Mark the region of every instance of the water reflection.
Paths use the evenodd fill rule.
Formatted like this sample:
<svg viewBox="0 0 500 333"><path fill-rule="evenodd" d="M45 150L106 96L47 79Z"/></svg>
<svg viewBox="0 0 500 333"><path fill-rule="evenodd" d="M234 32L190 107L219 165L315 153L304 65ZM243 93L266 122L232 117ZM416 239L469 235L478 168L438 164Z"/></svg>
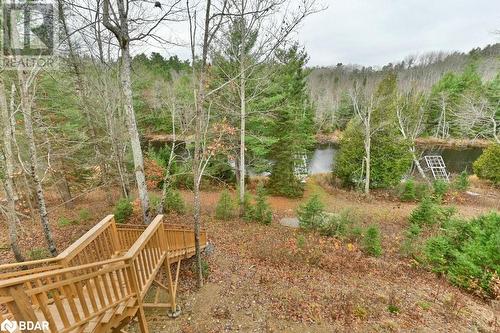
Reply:
<svg viewBox="0 0 500 333"><path fill-rule="evenodd" d="M441 155L447 167L448 172L455 173L459 173L466 169L468 173L472 173L472 164L481 154L483 150L482 148L446 148L438 146L432 146L424 149L423 155ZM309 174L315 174L331 172L334 165L335 158L339 150L338 145L330 144L322 144L317 146L310 158L309 163Z"/></svg>

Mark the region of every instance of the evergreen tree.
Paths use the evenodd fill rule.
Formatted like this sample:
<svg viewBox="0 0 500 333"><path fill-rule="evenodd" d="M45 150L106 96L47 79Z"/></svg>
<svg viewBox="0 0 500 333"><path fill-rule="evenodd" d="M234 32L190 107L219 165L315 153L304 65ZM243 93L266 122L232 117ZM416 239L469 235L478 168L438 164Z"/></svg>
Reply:
<svg viewBox="0 0 500 333"><path fill-rule="evenodd" d="M306 155L314 142L313 117L313 111L309 101L306 86L306 80L308 72L304 69L307 59L306 53L298 48L297 44L286 50L277 51L277 57L280 61L278 73L273 79L273 85L270 94L273 98L274 104L274 121L271 128L272 134L276 139L270 150L269 158L274 161L269 182L269 187L274 194L290 197L297 197L302 196L304 190L301 181L297 176L295 171L302 161L302 156Z"/></svg>
<svg viewBox="0 0 500 333"><path fill-rule="evenodd" d="M395 103L397 96L397 78L394 72L389 72L379 84L374 94L373 99L377 100L376 106L372 116L372 125L370 164L370 188L383 188L393 186L399 183L403 175L411 168L412 157L407 144L401 137L396 126ZM361 185L365 178L363 166L365 162L364 135L361 129L362 126L358 118L353 118L347 126L340 143L341 147L334 171L337 176L347 185ZM360 103L367 103L361 99Z"/></svg>
<svg viewBox="0 0 500 333"><path fill-rule="evenodd" d="M232 218L233 217L234 209L233 200L228 190L224 190L221 194L219 198L219 200L217 204L215 214L216 212L216 218L219 219L224 220L228 220Z"/></svg>
<svg viewBox="0 0 500 333"><path fill-rule="evenodd" d="M270 206L267 200L266 192L262 184L259 184L257 191L257 195L255 201L255 205L252 210L252 216L254 221L267 225L271 224L272 220L272 211Z"/></svg>

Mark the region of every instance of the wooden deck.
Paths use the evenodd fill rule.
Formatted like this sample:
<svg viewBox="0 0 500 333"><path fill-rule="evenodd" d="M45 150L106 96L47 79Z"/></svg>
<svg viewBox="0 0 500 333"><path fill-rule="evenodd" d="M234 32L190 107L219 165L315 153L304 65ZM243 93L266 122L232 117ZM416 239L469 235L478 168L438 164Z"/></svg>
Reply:
<svg viewBox="0 0 500 333"><path fill-rule="evenodd" d="M147 333L148 329L143 308L162 308L173 313L177 312L176 293L181 259L192 257L195 253L195 242L194 233L191 229L176 225L164 224L162 215L157 216L150 225L120 225L115 223L113 216L109 215L63 252L55 258L0 266L0 322L7 320L15 321L48 322L48 329L30 330L30 332L79 333L123 332L122 328L130 322L134 317L138 318L139 326L142 333ZM207 242L206 232L202 230L200 237L200 243L204 249ZM174 273L171 272L171 264L175 264ZM18 328L13 332L22 332Z"/></svg>

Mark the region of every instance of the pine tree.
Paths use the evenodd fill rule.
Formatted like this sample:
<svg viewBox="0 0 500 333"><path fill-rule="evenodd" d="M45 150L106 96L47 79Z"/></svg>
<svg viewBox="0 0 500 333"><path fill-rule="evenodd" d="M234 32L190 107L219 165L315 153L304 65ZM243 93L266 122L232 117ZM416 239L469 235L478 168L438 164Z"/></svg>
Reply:
<svg viewBox="0 0 500 333"><path fill-rule="evenodd" d="M229 220L233 217L234 209L233 200L228 190L224 190L221 194L218 202L216 208L216 215L217 219L225 220Z"/></svg>
<svg viewBox="0 0 500 333"><path fill-rule="evenodd" d="M314 142L313 129L313 111L309 101L306 86L306 78L308 73L304 68L307 61L307 54L296 45L289 49L277 51L277 56L280 62L279 71L275 77L273 87L275 120L271 128L276 141L271 147L269 157L274 162L271 173L269 187L274 194L290 197L300 197L304 193L303 185L295 173L296 166L302 162L302 157L307 153Z"/></svg>
<svg viewBox="0 0 500 333"><path fill-rule="evenodd" d="M257 193L255 206L253 209L253 220L266 225L271 224L272 220L272 212L268 202L267 203L267 198L265 190L262 184L258 184Z"/></svg>

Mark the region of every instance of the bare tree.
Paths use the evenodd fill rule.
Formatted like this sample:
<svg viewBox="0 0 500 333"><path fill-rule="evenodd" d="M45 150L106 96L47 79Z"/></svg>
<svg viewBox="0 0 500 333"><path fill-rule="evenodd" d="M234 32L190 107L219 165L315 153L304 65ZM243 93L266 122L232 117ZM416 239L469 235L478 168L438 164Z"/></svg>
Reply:
<svg viewBox="0 0 500 333"><path fill-rule="evenodd" d="M412 91L407 93L399 94L396 98L396 106L395 104L396 115L398 122L399 130L402 136L409 144L409 150L412 156L413 162L419 173L423 179L428 180L416 154L415 140L425 131L424 120L425 112L423 108L423 95Z"/></svg>
<svg viewBox="0 0 500 333"><path fill-rule="evenodd" d="M159 7L156 3L144 2L137 2L129 0L118 0L114 3L109 0L103 0L103 6L102 10L103 24L114 36L118 43L121 55L121 75L122 93L124 97L124 105L134 164L134 169L139 197L141 204L145 223L149 223L151 219L149 208L149 200L144 170L144 162L133 104L131 76L131 58L130 51L131 43L135 41L140 41L149 38L160 39L153 34L154 30L164 21L168 18L180 14L180 9L176 7L181 1L175 1L171 4L163 3L159 3ZM162 10L157 14L153 13L158 7Z"/></svg>
<svg viewBox="0 0 500 333"><path fill-rule="evenodd" d="M36 66L30 70L19 68L17 72L18 76L18 86L20 101L20 109L23 115L25 133L28 146L29 157L27 163L27 168L24 169L31 179L34 185L42 228L50 253L54 256L57 256L57 251L50 227L44 191L41 177L38 175L40 166L38 155L38 151L33 126L33 105L36 91L35 84L41 69Z"/></svg>
<svg viewBox="0 0 500 333"><path fill-rule="evenodd" d="M463 97L463 101L458 109L454 114L454 121L463 134L474 136L475 139L480 137L488 139L493 138L498 143L500 143L500 114L498 110L500 109L500 101L497 101L497 105L493 105L484 97L479 97L467 95Z"/></svg>
<svg viewBox="0 0 500 333"><path fill-rule="evenodd" d="M350 96L355 114L359 121L362 127L365 156L363 160L364 186L364 192L368 195L370 191L371 160L371 153L372 137L383 128L385 122L375 122L373 115L377 107L377 98L372 94L366 98L362 96L357 87L350 91Z"/></svg>
<svg viewBox="0 0 500 333"><path fill-rule="evenodd" d="M195 113L194 118L194 151L192 165L193 174L194 210L195 247L198 277L198 287L203 286L202 262L200 246L201 209L200 185L206 167L212 155L207 144L207 134L209 126L210 108L206 104L207 97L206 84L208 68L207 64L209 51L211 44L222 24L227 11L227 0L223 0L219 3L215 4L210 0L206 0L203 5L204 16L200 23L198 20L196 7L192 8L189 0L186 3L188 14L190 37L190 45L192 61L193 91ZM201 44L201 54L197 53L197 34L198 24L202 27Z"/></svg>
<svg viewBox="0 0 500 333"><path fill-rule="evenodd" d="M13 131L12 126L13 123L11 119L13 116L9 111L5 94L5 89L3 79L0 77L0 125L2 126L3 142L1 154L1 158L3 167L3 175L0 176L4 190L6 194L7 204L5 215L6 215L9 229L9 237L11 248L17 262L24 261L24 258L19 247L18 242L17 229L20 222L16 210L16 196L14 182L14 158L12 146Z"/></svg>
<svg viewBox="0 0 500 333"><path fill-rule="evenodd" d="M448 102L447 97L444 93L440 93L439 96L440 110L438 118L438 123L435 129L434 136L439 138L443 138L444 139L449 137L449 129L450 125L449 123L447 111L448 111Z"/></svg>

